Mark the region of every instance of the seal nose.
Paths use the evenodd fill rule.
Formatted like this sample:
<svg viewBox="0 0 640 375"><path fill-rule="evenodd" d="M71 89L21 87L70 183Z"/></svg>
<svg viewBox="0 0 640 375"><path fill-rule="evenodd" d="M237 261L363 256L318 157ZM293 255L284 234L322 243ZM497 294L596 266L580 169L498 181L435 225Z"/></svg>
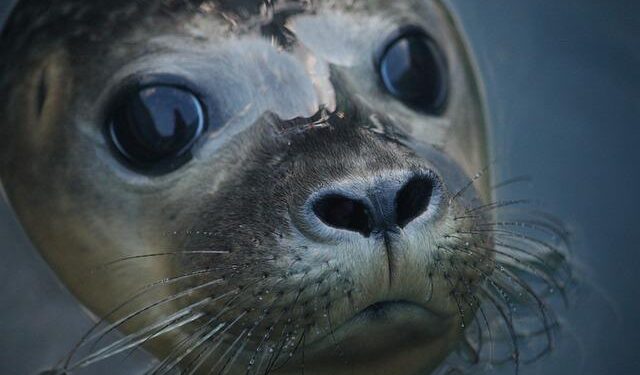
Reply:
<svg viewBox="0 0 640 375"><path fill-rule="evenodd" d="M373 233L403 228L426 211L432 201L435 186L433 177L425 174L412 174L403 178L380 178L369 184L360 181L348 184L342 184L338 187L328 189L313 196L311 204L313 214L325 225L334 228L357 232L368 238Z"/></svg>

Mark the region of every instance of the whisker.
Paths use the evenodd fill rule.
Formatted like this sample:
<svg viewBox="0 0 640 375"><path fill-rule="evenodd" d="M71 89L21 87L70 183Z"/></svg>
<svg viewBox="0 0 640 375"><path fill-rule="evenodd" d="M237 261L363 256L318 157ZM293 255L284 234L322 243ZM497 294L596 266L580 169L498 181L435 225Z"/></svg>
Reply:
<svg viewBox="0 0 640 375"><path fill-rule="evenodd" d="M498 247L513 251L520 254L525 257L531 258L540 264L545 266L548 270L553 270L557 268L548 262L543 256L556 256L560 257L563 262L565 258L561 251L543 252L537 253L532 251L513 244L508 243L499 241L495 241L494 244ZM567 267L567 272L570 273L570 271Z"/></svg>
<svg viewBox="0 0 640 375"><path fill-rule="evenodd" d="M455 288L453 283L450 279L450 275L445 271L443 274L443 278L449 283L451 290L450 294L449 295L453 298L455 303L457 307L461 322L461 328L466 328L464 309L460 303L455 293Z"/></svg>
<svg viewBox="0 0 640 375"><path fill-rule="evenodd" d="M550 319L548 306L544 303L533 289L517 275L510 272L503 267L499 265L495 270L503 274L520 287L530 296L533 298L537 305L543 325L543 328L533 333L534 335L541 334L545 334L547 339L547 344L543 350L531 358L521 361L524 363L530 363L534 361L552 350L553 346L553 339L551 335L551 329L557 325L553 319ZM478 271L496 287L497 287L497 283L492 276L487 274L483 271L472 265L465 265ZM451 251L456 249L454 248L444 248ZM516 337L520 337L520 335L516 333ZM486 327L490 327L488 322Z"/></svg>
<svg viewBox="0 0 640 375"><path fill-rule="evenodd" d="M252 356L249 360L249 364L247 367L247 374L249 373L254 361L257 354L262 348L265 342L270 338L270 334L272 330L270 327L267 333L262 337ZM267 316L266 311L271 311L275 304L278 300L274 299L268 308L263 310L263 314L261 315L259 320L254 323L252 330L259 326L264 320Z"/></svg>
<svg viewBox="0 0 640 375"><path fill-rule="evenodd" d="M520 353L519 346L514 328L511 319L507 315L504 310L491 294L487 292L483 287L478 290L485 295L500 314L510 335L513 348L513 353L512 353L515 366L515 375L519 374L520 362Z"/></svg>
<svg viewBox="0 0 640 375"><path fill-rule="evenodd" d="M281 352L284 342L283 342L277 346L279 346L278 350L273 352L273 353L267 364L267 366L265 370L265 374L269 373L275 364L276 361ZM299 298L302 293L304 289L303 288L299 288L298 292L294 300L293 304L291 308L286 308L271 327L275 327L278 323L284 316L284 315L290 311L293 312L299 300ZM282 336L284 334L289 324L291 319L284 324L282 331ZM307 274L306 273L301 281L301 285L305 281L303 281Z"/></svg>
<svg viewBox="0 0 640 375"><path fill-rule="evenodd" d="M235 353L227 362L223 367L223 368L219 374L224 375L228 373L231 369L233 365L237 360L240 354L241 354L248 342L248 341L246 338L243 343L239 346Z"/></svg>
<svg viewBox="0 0 640 375"><path fill-rule="evenodd" d="M497 229L472 229L468 231L458 231L455 233L466 234L485 234L489 233L507 240L518 240L524 243L528 243L537 246L543 247L547 250L543 255L556 257L560 259L560 266L562 266L563 270L569 274L572 273L566 261L566 257L563 251L556 247L551 245L545 241L520 233ZM496 241L495 244L516 251L523 253L539 260L544 264L548 263L544 260L539 255L515 246L507 244L503 242Z"/></svg>
<svg viewBox="0 0 640 375"><path fill-rule="evenodd" d="M222 336L235 325L236 321L226 326L223 331L219 333L220 338L216 340L215 344L214 344L208 348L205 348L203 352L198 355L194 360L195 364L189 371L187 375L193 375L210 357L215 351L219 348L223 341Z"/></svg>
<svg viewBox="0 0 640 375"><path fill-rule="evenodd" d="M229 358L225 363L222 368L222 369L218 372L222 374L225 373L225 368L229 365L229 361L237 356L239 352L243 349L246 344L246 339L243 344L239 347L234 356ZM247 312L243 311L236 319L235 318L231 325L234 325L239 321L245 316ZM246 334L246 330L245 328L234 342L229 349L230 349L235 346L236 341ZM227 355L223 354L223 357Z"/></svg>
<svg viewBox="0 0 640 375"><path fill-rule="evenodd" d="M223 309L214 316L206 323L202 325L191 335L178 344L174 350L166 356L165 360L156 366L152 372L155 373L165 367L170 359L182 349L182 346L187 345L203 333L206 332L206 328L216 321L230 309L230 305L242 295L238 292L235 296L226 302ZM167 373L174 368L190 353L209 339L212 332L209 332L204 335L206 339L194 346L188 348L187 353L183 353L180 357L171 364L165 372ZM235 322L231 325L227 325L226 322L222 322L213 331L214 335L218 330L224 326L228 326L219 334L222 334L228 330Z"/></svg>
<svg viewBox="0 0 640 375"><path fill-rule="evenodd" d="M102 265L95 267L96 271L130 260L142 259L155 257L168 256L196 255L213 254L229 254L229 251L200 250L196 250L192 251L185 251L165 252L145 254L124 257L115 259L111 261L107 262Z"/></svg>
<svg viewBox="0 0 640 375"><path fill-rule="evenodd" d="M269 354L267 350L260 350L262 351L262 355L259 362L257 367L256 368L254 373L257 374L259 374L262 367L269 356Z"/></svg>
<svg viewBox="0 0 640 375"><path fill-rule="evenodd" d="M485 311L483 307L480 299L474 294L473 297L476 301L479 310L483 318L484 323L487 328L488 339L489 345L489 361L493 360L494 352L494 343L493 336L490 323Z"/></svg>
<svg viewBox="0 0 640 375"><path fill-rule="evenodd" d="M175 355L174 351L172 351L158 368L150 372L150 374L156 374L164 367L166 367L165 374L168 374L172 370L177 367L180 362L198 348L219 332L227 323L220 323L213 329L206 333L207 328L209 328L211 324L217 320L216 316L202 325L194 334L183 340L182 345L176 346L182 350L180 346L189 345L189 347L185 350L169 364L167 360ZM195 338L195 342L191 343Z"/></svg>
<svg viewBox="0 0 640 375"><path fill-rule="evenodd" d="M527 242L533 243L541 246L547 249L552 253L557 254L563 254L563 252L558 248L550 244L543 240L533 237L527 235L522 233L516 232L500 229L481 229L475 228L468 233L475 234L492 233L493 235L506 237L518 239ZM465 233L463 232L457 232L460 233Z"/></svg>
<svg viewBox="0 0 640 375"><path fill-rule="evenodd" d="M185 310L173 315L161 322L153 325L133 335L127 336L91 354L75 363L65 370L72 371L79 368L85 367L89 365L120 353L138 345L143 342L150 339L145 333L149 330L154 330L160 326L170 323L169 325L161 330L153 333L151 338L154 338L183 326L196 320L205 315L200 312L191 315L192 309L189 308Z"/></svg>
<svg viewBox="0 0 640 375"><path fill-rule="evenodd" d="M553 338L551 334L551 329L555 324L555 319L549 316L549 309L547 304L543 301L540 298L520 277L512 273L500 266L497 269L497 271L503 273L512 280L516 282L529 295L534 299L538 306L538 310L542 319L544 327L543 326L543 331L546 335L548 345L549 349L553 347Z"/></svg>
<svg viewBox="0 0 640 375"><path fill-rule="evenodd" d="M537 230L545 232L561 239L565 246L569 247L570 243L568 238L569 234L561 228L558 228L551 224L540 221L532 220L518 220L516 221L506 221L488 222L476 223L476 227L512 227Z"/></svg>
<svg viewBox="0 0 640 375"><path fill-rule="evenodd" d="M503 181L495 184L491 187L492 190L496 190L513 184L524 182L530 182L532 181L532 177L528 175L520 175L522 176L517 176Z"/></svg>
<svg viewBox="0 0 640 375"><path fill-rule="evenodd" d="M235 346L243 337L246 334L247 330L245 327L237 337L231 344L227 349L219 358L216 362L211 368L209 372L209 374L213 374L215 370L222 362L232 351ZM224 370L224 367L220 370L220 371ZM228 362L225 362L225 366L226 364Z"/></svg>
<svg viewBox="0 0 640 375"><path fill-rule="evenodd" d="M299 348L300 344L303 343L304 338L306 333L306 328L303 328L303 331L294 348L289 354L288 358L279 366L273 369L276 372L284 367L293 357ZM304 353L303 355L303 360L304 358Z"/></svg>
<svg viewBox="0 0 640 375"><path fill-rule="evenodd" d="M490 163L490 164L481 169L480 171L469 180L467 184L466 184L454 194L449 198L449 204L450 204L454 201L466 191L480 178L485 175L485 174L489 169L492 163Z"/></svg>
<svg viewBox="0 0 640 375"><path fill-rule="evenodd" d="M508 200L498 201L492 202L469 208L465 209L465 214L471 214L477 212L486 212L492 210L519 205L524 205L532 203L532 201L528 199L519 199L515 200ZM464 218L476 218L479 216L465 216L457 217L457 219Z"/></svg>
<svg viewBox="0 0 640 375"><path fill-rule="evenodd" d="M112 315L150 290L160 286L168 285L193 277L210 273L216 271L213 269L205 269L203 270L193 271L179 276L163 279L146 285L142 287L132 295L105 315L87 331L70 352L65 360L65 365L66 367L77 351L89 341L96 339L96 336L104 336L116 328L108 329L90 338L91 334L103 323L109 319Z"/></svg>
<svg viewBox="0 0 640 375"><path fill-rule="evenodd" d="M533 267L530 263L526 263L520 259L513 255L496 249L486 247L479 245L474 245L477 247L486 251L492 252L499 256L503 256L511 259L514 263L505 263L496 257L496 262L506 264L507 266L514 267L524 272L531 273L540 278L550 287L558 289L559 291L563 291L564 287L560 285L553 275L542 267Z"/></svg>
<svg viewBox="0 0 640 375"><path fill-rule="evenodd" d="M247 368L247 374L249 373L255 361L255 358L257 354L262 348L265 343L270 337L271 332L280 319L284 314L284 310L283 312L273 325L270 326L266 334L262 337L249 361ZM255 322L252 330L261 324L267 316L266 312L271 310L275 305L278 299L274 299L268 308L263 309L263 313L258 321ZM306 278L310 270L306 270L301 276L300 285L303 285ZM298 294L295 299L296 303L304 288L301 287L298 292ZM285 280L285 278L281 278L275 285L276 286ZM299 260L295 260L289 267L290 270L291 266ZM258 368L256 372L260 369Z"/></svg>
<svg viewBox="0 0 640 375"><path fill-rule="evenodd" d="M128 321L153 308L179 299L189 295L198 290L218 284L224 281L223 279L217 279L189 288L185 290L161 299L143 307L135 311L116 321L94 336L89 338L88 342L95 339L99 340L110 332L118 328ZM228 295L236 291L237 290L232 290L212 300L215 301Z"/></svg>

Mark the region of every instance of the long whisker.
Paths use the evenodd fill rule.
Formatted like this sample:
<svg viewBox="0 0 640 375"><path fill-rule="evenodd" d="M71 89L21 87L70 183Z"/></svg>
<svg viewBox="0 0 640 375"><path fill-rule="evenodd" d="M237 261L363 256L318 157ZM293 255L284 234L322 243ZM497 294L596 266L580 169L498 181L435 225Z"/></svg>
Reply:
<svg viewBox="0 0 640 375"><path fill-rule="evenodd" d="M205 314L201 312L193 313L193 305L174 314L162 321L144 329L140 332L133 335L127 336L91 354L75 363L66 369L69 371L83 367L112 356L137 346L144 341L149 339L148 332L152 332L152 339L198 319ZM195 304L194 305L202 304L202 302L208 302L208 298ZM164 325L168 325L159 331L155 329Z"/></svg>
<svg viewBox="0 0 640 375"><path fill-rule="evenodd" d="M566 257L563 251L556 247L544 241L521 233L508 231L499 229L472 229L468 231L458 231L455 233L464 234L491 234L508 240L510 239L520 241L536 246L542 247L546 249L545 255L550 255L560 258L562 262L560 264L564 271L570 275L571 271L566 261ZM544 260L539 255L526 251L521 248L501 242L495 241L496 245L504 247L527 254L528 255L539 260L544 264L548 263Z"/></svg>
<svg viewBox="0 0 640 375"><path fill-rule="evenodd" d="M277 349L270 358L266 368L265 373L269 373L273 368L282 350L282 348L287 338L285 333L292 319L288 319L285 323L281 332L281 336L285 336L281 341ZM293 313L298 303L300 297L304 289L300 287L291 307L284 310L274 325L284 317L284 315L290 312ZM288 314L289 317L292 314Z"/></svg>
<svg viewBox="0 0 640 375"><path fill-rule="evenodd" d="M449 205L453 202L472 186L476 181L487 173L492 163L490 163L490 164L481 169L476 175L475 175L460 189L449 198Z"/></svg>
<svg viewBox="0 0 640 375"><path fill-rule="evenodd" d="M230 325L234 325L238 322L245 316L247 312L243 311ZM229 360L227 360L227 361L224 365L220 371L220 373L225 373L223 372L225 368L229 363ZM244 334L245 336L246 329L244 329L238 337L239 340ZM241 351L244 346L244 344L239 347L237 354ZM230 348L234 346L236 342L234 342ZM224 353L223 357L227 355L225 354ZM222 340L222 338L219 339ZM234 357L235 359L235 354Z"/></svg>
<svg viewBox="0 0 640 375"><path fill-rule="evenodd" d="M506 266L537 276L545 282L549 288L557 289L561 294L566 305L568 302L564 286L560 284L553 274L541 267L535 267L522 261L518 258L507 253L498 250L481 247L483 249L487 251L492 251L499 255L510 259L513 261L505 262L504 260L496 259L497 262Z"/></svg>
<svg viewBox="0 0 640 375"><path fill-rule="evenodd" d="M538 307L544 327L538 332L545 334L547 337L547 346L539 353L532 358L523 361L523 363L531 363L552 350L553 344L553 340L551 334L551 329L558 324L551 322L548 313L548 307L538 296L536 292L531 289L527 283L522 280L519 276L510 272L499 264L494 270L505 275L523 289L530 296L535 300ZM495 282L492 277L476 267L472 265L466 265L466 266L474 269L482 274L486 278L491 280L495 287ZM454 248L444 248L447 250L457 250ZM491 327L488 324L487 322L487 327Z"/></svg>
<svg viewBox="0 0 640 375"><path fill-rule="evenodd" d="M510 200L498 201L492 202L469 208L465 210L465 214L469 215L474 213L485 212L492 210L519 205L524 205L532 203L532 201L528 199L519 199L515 200ZM460 216L455 218L458 219L466 217L471 218L477 218L478 216L475 215L471 216Z"/></svg>
<svg viewBox="0 0 640 375"><path fill-rule="evenodd" d="M475 227L512 227L537 230L548 233L561 239L565 246L569 247L568 233L561 228L558 228L551 224L535 220L519 220L515 221L505 221L487 222L477 223Z"/></svg>
<svg viewBox="0 0 640 375"><path fill-rule="evenodd" d="M150 374L156 374L164 367L166 367L165 374L169 374L171 370L177 367L182 361L185 358L219 332L227 324L223 322L220 323L211 330L207 332L207 328L217 320L217 316L210 319L200 327L197 331L182 342L182 345L178 345L176 349L182 350L182 346L188 346L185 350L170 363L166 360L175 356L177 350L172 351L163 362L164 363L156 367L158 368L150 372Z"/></svg>
<svg viewBox="0 0 640 375"><path fill-rule="evenodd" d="M98 270L105 268L130 260L142 259L149 258L167 256L201 255L222 254L229 254L229 251L200 250L195 250L193 251L184 251L164 252L144 254L124 257L115 259L95 268Z"/></svg>
<svg viewBox="0 0 640 375"><path fill-rule="evenodd" d="M242 331L226 350L219 358L216 362L211 368L209 374L213 374L215 370L222 362L232 351L235 346L243 337L246 334L247 330L246 328L242 330ZM224 367L220 370L221 372L224 368ZM225 366L226 364L228 362L225 362Z"/></svg>
<svg viewBox="0 0 640 375"><path fill-rule="evenodd" d="M200 354L195 360L195 364L190 370L187 375L193 375L210 357L215 351L219 348L223 341L223 335L231 329L240 319L235 319L232 323L227 325L224 330L219 333L219 337L215 343Z"/></svg>
<svg viewBox="0 0 640 375"><path fill-rule="evenodd" d="M486 296L486 297L492 304L500 314L510 335L513 348L513 352L512 354L515 366L515 374L517 375L519 373L520 363L520 352L516 334L511 320L500 304L496 301L494 297L483 288L480 288L479 291Z"/></svg>
<svg viewBox="0 0 640 375"><path fill-rule="evenodd" d="M522 233L516 232L500 229L483 229L475 228L470 230L469 234L476 234L491 233L494 235L504 237L513 238L538 245L544 247L552 253L557 254L563 254L563 252L558 248L550 244L543 240L533 237L527 235ZM457 232L460 233L465 233L463 232Z"/></svg>
<svg viewBox="0 0 640 375"><path fill-rule="evenodd" d="M523 175L521 176L517 176L500 182L495 184L490 188L495 191L495 190L514 184L524 182L531 182L532 180L531 176L527 175Z"/></svg>
<svg viewBox="0 0 640 375"><path fill-rule="evenodd" d="M228 372L232 370L232 366L237 360L240 354L242 353L248 342L248 341L246 338L238 348L233 356L229 358L225 364L220 372L220 375L224 375L229 373Z"/></svg>
<svg viewBox="0 0 640 375"><path fill-rule="evenodd" d="M223 309L214 316L180 344L178 344L170 354L166 356L165 360L156 366L151 373L155 373L166 367L170 359L174 357L177 353L183 350L182 347L186 345L191 345L191 347L187 348L174 362L170 364L164 372L169 373L174 368L187 356L219 331L222 327L227 326L221 334L227 331L235 322L231 325L227 325L227 322L222 322L212 331L206 332L207 328L216 321L229 310L231 304L240 297L241 293L236 293L233 298L229 299L225 304ZM205 338L201 341L197 338L201 336ZM196 339L196 343L191 343Z"/></svg>
<svg viewBox="0 0 640 375"><path fill-rule="evenodd" d="M527 294L533 298L538 306L538 310L542 319L543 323L543 331L546 335L547 339L548 347L551 348L553 347L553 338L551 334L551 329L555 324L555 319L549 316L549 308L545 302L541 300L539 296L518 276L510 272L500 265L496 270L499 272L504 274L512 280L516 282L519 286L525 290Z"/></svg>
<svg viewBox="0 0 640 375"><path fill-rule="evenodd" d="M111 316L130 303L156 287L169 285L190 278L207 274L216 271L212 269L204 269L190 272L179 276L167 278L148 284L142 287L131 296L113 309L105 314L98 322L87 331L70 352L67 356L65 362L65 366L67 366L77 351L89 341L96 340L95 344L99 343L100 337L104 336L116 328L108 328L92 337L90 337L97 328L103 323L108 320Z"/></svg>
<svg viewBox="0 0 640 375"><path fill-rule="evenodd" d="M189 288L185 290L161 299L143 307L135 311L116 321L97 334L93 337L89 338L88 342L95 339L99 340L107 334L118 328L127 322L143 313L161 305L174 301L192 294L196 291L218 284L222 283L225 279L217 279ZM220 298L222 298L235 291L233 290L215 298L214 301Z"/></svg>

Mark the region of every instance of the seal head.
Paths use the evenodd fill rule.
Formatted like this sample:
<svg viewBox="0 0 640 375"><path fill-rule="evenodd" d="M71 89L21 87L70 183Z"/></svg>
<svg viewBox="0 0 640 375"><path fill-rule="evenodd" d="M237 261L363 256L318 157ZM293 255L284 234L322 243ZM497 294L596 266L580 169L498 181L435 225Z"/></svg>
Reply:
<svg viewBox="0 0 640 375"><path fill-rule="evenodd" d="M293 1L151 1L95 3L68 1L45 14L39 1L21 2L3 35L2 51L13 63L3 63L1 119L2 159L0 174L14 208L36 246L67 286L99 319L98 325L84 337L62 367L71 371L142 345L160 359L151 373L206 373L409 374L434 370L466 339L466 331L482 302L523 291L505 269L495 277L497 246L489 226L495 205L487 184L485 128L479 86L461 36L447 9L438 1L332 1L315 4ZM117 328L125 336L105 344L104 336ZM495 300L494 317L508 300ZM521 271L529 270L517 262L510 264Z"/></svg>

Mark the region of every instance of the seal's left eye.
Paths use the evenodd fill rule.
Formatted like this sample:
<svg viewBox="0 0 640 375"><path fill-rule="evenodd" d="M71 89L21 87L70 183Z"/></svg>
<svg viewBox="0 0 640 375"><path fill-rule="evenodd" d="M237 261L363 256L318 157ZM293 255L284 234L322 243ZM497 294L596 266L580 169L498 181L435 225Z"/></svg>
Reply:
<svg viewBox="0 0 640 375"><path fill-rule="evenodd" d="M408 27L394 34L384 46L377 61L380 77L387 91L395 97L414 108L431 113L436 113L440 111L446 99L447 93L447 73L444 57L437 45L424 31L416 27Z"/></svg>
<svg viewBox="0 0 640 375"><path fill-rule="evenodd" d="M196 96L191 92L185 89L168 85L156 85L130 89L123 94L114 108L108 125L110 140L117 150L132 167L138 170L155 173L163 173L177 168L191 158L191 147L204 130L204 118L202 105Z"/></svg>

